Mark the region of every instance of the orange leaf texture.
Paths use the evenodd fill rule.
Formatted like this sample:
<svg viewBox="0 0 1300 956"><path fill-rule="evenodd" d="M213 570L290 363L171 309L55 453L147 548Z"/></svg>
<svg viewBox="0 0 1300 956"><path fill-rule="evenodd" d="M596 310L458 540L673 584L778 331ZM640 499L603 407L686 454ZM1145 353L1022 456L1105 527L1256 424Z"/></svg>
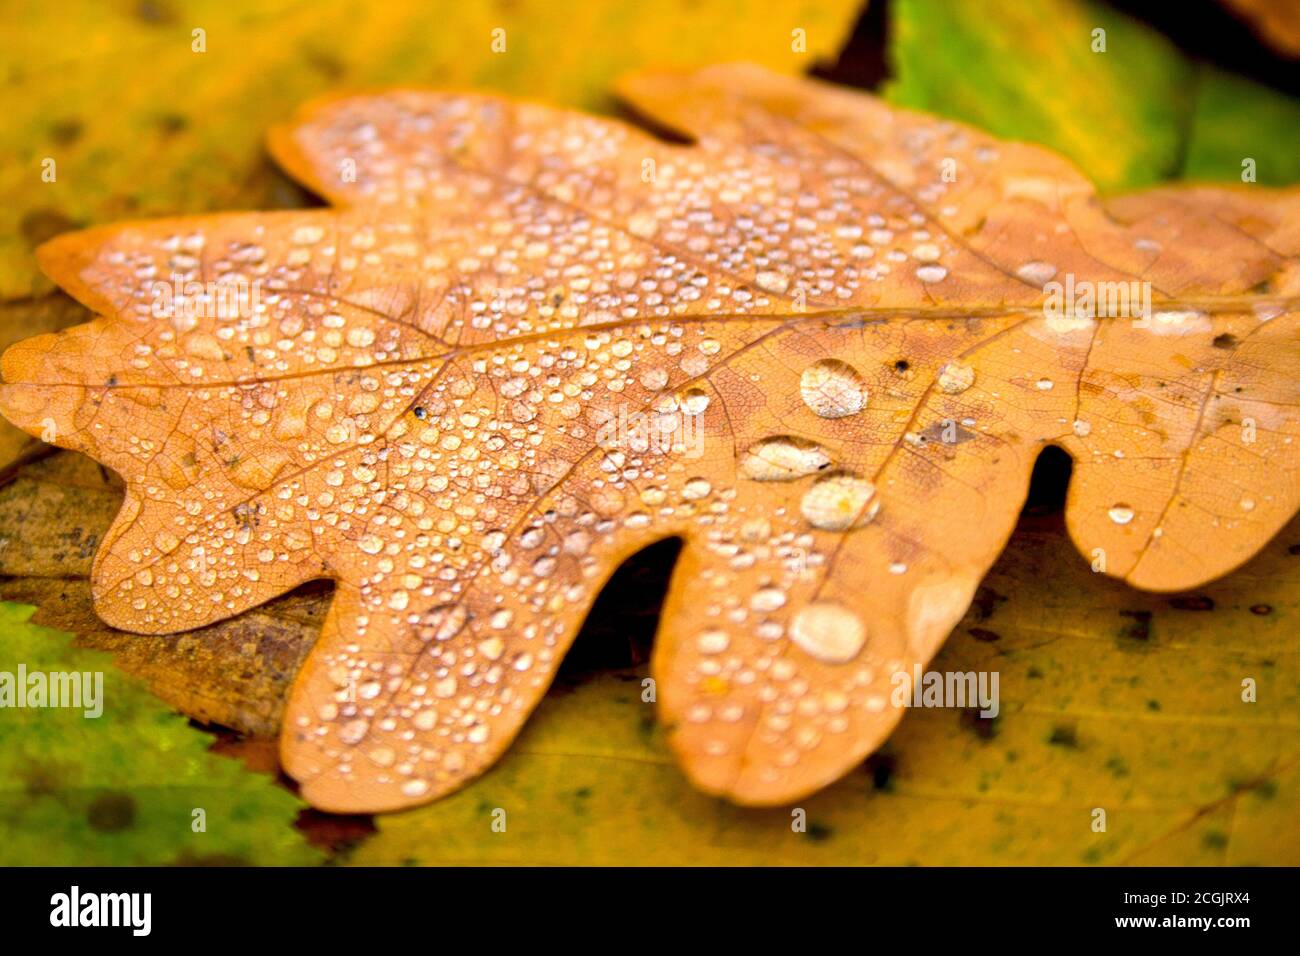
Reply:
<svg viewBox="0 0 1300 956"><path fill-rule="evenodd" d="M334 604L290 694L281 734L281 762L312 804L331 811L391 811L446 795L493 765L540 699L601 586L623 560L658 539L683 539L646 686L684 770L699 788L747 805L789 803L837 779L883 742L903 715L898 680L933 658L1012 532L1038 453L1054 444L1073 457L1067 527L1093 569L1156 592L1191 588L1230 571L1258 551L1298 508L1300 192L1249 188L1167 188L1104 201L1064 158L833 87L740 65L638 75L621 82L619 95L665 138L629 124L486 94L401 90L318 101L270 137L278 162L332 205L316 210L222 214L111 225L54 239L39 251L43 269L99 316L88 324L21 342L4 353L0 408L13 422L120 472L126 501L95 557L96 612L115 628L150 634L184 631L239 614L313 578L336 581ZM1099 308L1078 297L1087 289L1150 296L1150 308Z"/></svg>

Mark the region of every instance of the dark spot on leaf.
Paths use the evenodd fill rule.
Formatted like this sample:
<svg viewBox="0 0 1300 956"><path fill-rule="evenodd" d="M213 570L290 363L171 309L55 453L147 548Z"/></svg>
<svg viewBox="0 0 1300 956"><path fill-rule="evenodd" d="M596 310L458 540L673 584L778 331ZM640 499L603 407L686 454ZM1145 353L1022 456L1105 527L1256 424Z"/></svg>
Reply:
<svg viewBox="0 0 1300 956"><path fill-rule="evenodd" d="M981 739L988 740L996 737L998 717L981 717L980 707L968 707L962 709L960 713L960 720L961 726L972 732Z"/></svg>
<svg viewBox="0 0 1300 956"><path fill-rule="evenodd" d="M366 814L344 814L326 813L310 807L300 812L293 826L304 834L308 842L330 853L336 853L352 848L377 831L373 817Z"/></svg>
<svg viewBox="0 0 1300 956"><path fill-rule="evenodd" d="M865 762L865 766L872 779L874 789L878 791L887 791L892 790L892 783L897 761L893 754L875 753Z"/></svg>
<svg viewBox="0 0 1300 956"><path fill-rule="evenodd" d="M926 440L947 445L958 445L977 438L977 434L963 427L953 420L941 420L934 423L918 434Z"/></svg>
<svg viewBox="0 0 1300 956"><path fill-rule="evenodd" d="M1129 769L1126 763L1121 757L1113 756L1107 760L1106 767L1115 777L1120 778L1128 776Z"/></svg>
<svg viewBox="0 0 1300 956"><path fill-rule="evenodd" d="M169 25L177 22L177 15L171 3L166 0L139 0L136 6L136 15L142 22L158 25Z"/></svg>
<svg viewBox="0 0 1300 956"><path fill-rule="evenodd" d="M899 359L894 364L894 369L900 373L908 371L910 367L910 363L905 359Z"/></svg>
<svg viewBox="0 0 1300 956"><path fill-rule="evenodd" d="M833 834L832 828L823 824L817 823L809 823L806 833L807 838L815 842L824 842L830 839Z"/></svg>
<svg viewBox="0 0 1300 956"><path fill-rule="evenodd" d="M1230 333L1222 333L1213 339L1212 344L1215 348L1224 349L1234 349L1238 343L1237 337Z"/></svg>
<svg viewBox="0 0 1300 956"><path fill-rule="evenodd" d="M331 52L311 48L304 51L304 57L310 66L318 71L328 80L338 80L346 73L346 64Z"/></svg>
<svg viewBox="0 0 1300 956"><path fill-rule="evenodd" d="M92 829L102 832L116 832L130 828L135 824L136 808L135 801L129 794L111 791L98 796L87 809L87 820Z"/></svg>
<svg viewBox="0 0 1300 956"><path fill-rule="evenodd" d="M251 530L257 523L253 508L248 502L241 502L232 509L232 514L241 530Z"/></svg>
<svg viewBox="0 0 1300 956"><path fill-rule="evenodd" d="M50 138L57 146L66 147L73 145L81 136L84 130L83 124L79 119L71 118L54 122L50 128Z"/></svg>
<svg viewBox="0 0 1300 956"><path fill-rule="evenodd" d="M1030 666L1027 672L1027 678L1032 679L1040 679L1043 677L1043 673L1037 666Z"/></svg>
<svg viewBox="0 0 1300 956"><path fill-rule="evenodd" d="M1152 699L1147 701L1147 708L1151 711L1159 711L1162 709L1159 700Z"/></svg>
<svg viewBox="0 0 1300 956"><path fill-rule="evenodd" d="M994 642L1000 640L1000 634L986 628L974 627L968 629L968 633L977 640L984 642Z"/></svg>
<svg viewBox="0 0 1300 956"><path fill-rule="evenodd" d="M165 136L172 136L183 132L189 128L189 120L185 115L178 113L165 113L158 118L157 127Z"/></svg>
<svg viewBox="0 0 1300 956"><path fill-rule="evenodd" d="M1126 611L1119 612L1122 617L1130 618L1130 622L1119 632L1122 638L1145 641L1150 639L1152 612L1143 610L1137 611Z"/></svg>
<svg viewBox="0 0 1300 956"><path fill-rule="evenodd" d="M1216 830L1206 831L1202 838L1203 845L1207 848L1212 849L1222 849L1226 847L1228 843L1228 838L1223 832Z"/></svg>
<svg viewBox="0 0 1300 956"><path fill-rule="evenodd" d="M997 605L1006 601L1007 597L985 586L981 585L978 589L971 605L976 611L977 620L984 621L990 618L995 612Z"/></svg>
<svg viewBox="0 0 1300 956"><path fill-rule="evenodd" d="M1252 605L1250 609L1251 613L1260 616L1271 614L1273 610L1272 606L1263 603Z"/></svg>
<svg viewBox="0 0 1300 956"><path fill-rule="evenodd" d="M1052 745L1064 747L1070 749L1079 749L1076 727L1072 724L1058 724L1052 729L1047 742Z"/></svg>
<svg viewBox="0 0 1300 956"><path fill-rule="evenodd" d="M419 420L425 420L427 416L427 412L425 408L421 406L416 406L413 410L414 416Z"/></svg>
<svg viewBox="0 0 1300 956"><path fill-rule="evenodd" d="M1170 606L1177 610L1192 611L1212 611L1216 605L1212 598L1202 595L1185 595L1172 598L1169 601Z"/></svg>

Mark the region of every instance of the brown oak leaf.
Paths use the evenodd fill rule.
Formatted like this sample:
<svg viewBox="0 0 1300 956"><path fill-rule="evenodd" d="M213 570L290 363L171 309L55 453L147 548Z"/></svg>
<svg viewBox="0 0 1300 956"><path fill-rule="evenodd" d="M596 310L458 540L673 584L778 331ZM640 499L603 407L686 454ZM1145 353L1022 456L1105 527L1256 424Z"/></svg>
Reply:
<svg viewBox="0 0 1300 956"><path fill-rule="evenodd" d="M884 740L904 713L894 691L935 654L1011 533L1038 453L1054 443L1074 458L1067 526L1093 568L1153 591L1191 588L1251 557L1297 509L1299 192L1166 188L1105 202L1063 158L818 83L728 66L628 78L619 91L644 116L693 140L669 143L623 123L488 95L398 91L320 101L270 139L281 165L333 203L325 210L225 214L113 225L58 238L40 249L42 267L102 318L6 351L0 409L22 427L91 456L124 476L125 504L95 557L92 588L98 614L122 630L168 634L234 616L315 577L338 583L331 610L290 694L281 735L282 762L313 804L331 810L389 810L427 801L462 785L494 762L539 700L601 585L623 559L659 538L684 538L653 656L657 708L686 771L701 788L752 805L793 801L842 775Z"/></svg>

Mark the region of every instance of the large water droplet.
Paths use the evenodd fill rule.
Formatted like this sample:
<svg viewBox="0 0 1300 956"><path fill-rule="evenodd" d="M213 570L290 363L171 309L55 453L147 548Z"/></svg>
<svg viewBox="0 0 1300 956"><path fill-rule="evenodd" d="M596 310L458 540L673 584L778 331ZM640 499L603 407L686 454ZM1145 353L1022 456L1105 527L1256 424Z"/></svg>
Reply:
<svg viewBox="0 0 1300 956"><path fill-rule="evenodd" d="M703 413L709 405L710 397L708 393L698 388L690 388L682 396L680 406L684 413L690 415L698 415Z"/></svg>
<svg viewBox="0 0 1300 956"><path fill-rule="evenodd" d="M801 502L801 513L814 527L824 530L842 531L868 523L876 515L880 502L872 500L875 494L875 484L860 476L845 471L820 478L805 493Z"/></svg>
<svg viewBox="0 0 1300 956"><path fill-rule="evenodd" d="M702 477L693 477L686 482L682 490L682 498L692 501L701 499L705 497L711 492L712 488L711 483L706 479Z"/></svg>
<svg viewBox="0 0 1300 956"><path fill-rule="evenodd" d="M1028 283L1041 287L1053 279L1057 271L1056 267L1049 263L1035 260L1024 263L1016 271L1016 275Z"/></svg>
<svg viewBox="0 0 1300 956"><path fill-rule="evenodd" d="M830 465L832 459L824 449L812 442L792 436L771 436L751 445L741 459L740 470L743 477L759 481L787 481L820 471Z"/></svg>
<svg viewBox="0 0 1300 956"><path fill-rule="evenodd" d="M762 271L755 276L755 283L760 289L777 294L785 293L789 286L789 278L782 273L774 271Z"/></svg>
<svg viewBox="0 0 1300 956"><path fill-rule="evenodd" d="M814 413L825 418L837 418L856 414L864 408L867 402L867 392L863 378L853 367L844 362L834 359L822 359L805 369L800 378L801 395L805 403Z"/></svg>
<svg viewBox="0 0 1300 956"><path fill-rule="evenodd" d="M823 662L836 664L850 662L859 654L866 641L866 630L860 619L852 612L837 603L818 600L802 608L794 617L790 630L790 639L805 652Z"/></svg>
<svg viewBox="0 0 1300 956"><path fill-rule="evenodd" d="M941 390L948 394L958 394L968 389L973 383L975 379L975 372L972 367L955 362L948 362L940 370L937 381Z"/></svg>

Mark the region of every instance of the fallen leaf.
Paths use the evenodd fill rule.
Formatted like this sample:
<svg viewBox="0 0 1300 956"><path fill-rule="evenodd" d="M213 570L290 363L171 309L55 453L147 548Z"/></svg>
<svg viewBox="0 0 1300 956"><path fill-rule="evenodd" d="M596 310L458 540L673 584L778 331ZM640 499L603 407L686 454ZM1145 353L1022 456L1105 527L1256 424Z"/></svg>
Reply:
<svg viewBox="0 0 1300 956"><path fill-rule="evenodd" d="M4 746L0 751L0 859L2 865L53 865L70 866L212 864L307 865L321 858L292 826L302 804L263 775L248 772L236 762L208 752L209 738L173 713L140 684L115 670L108 655L72 647L70 635L29 624L32 608L0 602L0 694L4 694ZM82 690L69 698L78 706L51 706L55 684L62 687ZM37 705L38 674L49 689Z"/></svg>
<svg viewBox="0 0 1300 956"><path fill-rule="evenodd" d="M657 700L674 748L697 787L748 804L786 803L837 779L879 745L900 719L894 676L931 660L1011 533L1038 452L1056 443L1076 460L1066 517L1072 537L1098 570L1148 590L1185 590L1228 572L1256 552L1296 511L1296 191L1161 190L1101 206L1089 184L1060 157L832 88L740 66L632 77L621 91L646 116L697 141L675 146L611 121L493 97L408 91L322 101L271 138L282 165L336 205L329 210L221 215L110 226L58 238L40 250L48 273L104 319L12 347L4 356L0 409L27 430L52 417L58 441L123 474L127 500L94 559L95 610L123 630L170 634L229 618L317 577L336 581L335 601L286 706L281 757L311 803L329 810L391 810L459 788L497 759L539 699L601 584L625 557L665 536L685 539L654 650ZM1154 300L1143 320L1052 310L1048 281L1102 290L1131 281Z"/></svg>

